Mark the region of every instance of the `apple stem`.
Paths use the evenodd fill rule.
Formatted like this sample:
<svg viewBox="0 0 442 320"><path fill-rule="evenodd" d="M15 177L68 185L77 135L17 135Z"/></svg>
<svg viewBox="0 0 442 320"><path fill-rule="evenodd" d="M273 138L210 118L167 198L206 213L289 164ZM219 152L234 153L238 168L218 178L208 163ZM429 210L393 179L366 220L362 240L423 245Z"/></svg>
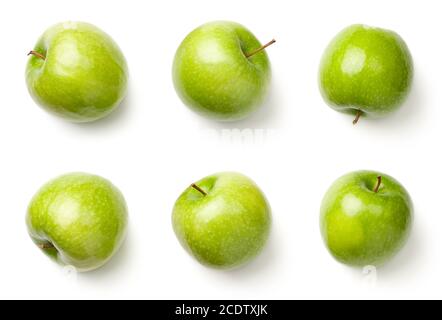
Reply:
<svg viewBox="0 0 442 320"><path fill-rule="evenodd" d="M32 55L43 60L46 60L46 57L42 54L39 53L35 51L31 51L27 54L29 55L27 56Z"/></svg>
<svg viewBox="0 0 442 320"><path fill-rule="evenodd" d="M362 115L363 114L361 110L358 110L355 118L353 122L353 125L359 124L358 123Z"/></svg>
<svg viewBox="0 0 442 320"><path fill-rule="evenodd" d="M192 184L191 187L196 190L202 194L204 195L202 196L207 196L207 193L201 188L195 184Z"/></svg>
<svg viewBox="0 0 442 320"><path fill-rule="evenodd" d="M38 247L42 250L52 249L55 248L52 244L48 243L44 243L46 244L39 244Z"/></svg>
<svg viewBox="0 0 442 320"><path fill-rule="evenodd" d="M382 178L380 175L377 179L377 183L375 188L374 191L376 193L378 193L380 189L382 182Z"/></svg>
<svg viewBox="0 0 442 320"><path fill-rule="evenodd" d="M275 43L276 43L276 41L274 38L273 40L252 52L248 54L246 54L246 58L249 58L264 50Z"/></svg>

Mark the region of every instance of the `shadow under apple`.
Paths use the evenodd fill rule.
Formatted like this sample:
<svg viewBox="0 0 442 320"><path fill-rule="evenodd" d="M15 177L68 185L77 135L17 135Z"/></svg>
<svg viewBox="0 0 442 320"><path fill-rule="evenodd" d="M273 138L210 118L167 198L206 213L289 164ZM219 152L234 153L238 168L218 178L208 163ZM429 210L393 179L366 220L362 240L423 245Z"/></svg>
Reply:
<svg viewBox="0 0 442 320"><path fill-rule="evenodd" d="M202 266L206 271L210 277L215 276L223 279L221 280L231 282L234 284L243 283L248 281L252 281L257 277L265 276L275 266L280 246L279 242L276 236L276 231L274 227L268 241L261 254L252 261L238 268L231 270L220 270L212 269Z"/></svg>
<svg viewBox="0 0 442 320"><path fill-rule="evenodd" d="M222 130L225 129L274 129L279 127L280 113L281 105L280 96L277 89L277 85L272 82L269 91L269 93L263 104L258 109L258 110L247 118L239 121L229 122L222 122L205 118L199 115L194 116L201 118L200 122L205 127L212 129Z"/></svg>
<svg viewBox="0 0 442 320"><path fill-rule="evenodd" d="M420 264L422 260L420 256L423 254L422 235L422 231L419 226L415 223L408 241L403 249L390 261L389 261L384 265L375 268L376 272L376 282L379 287L389 283L393 283L397 280L401 282L405 279L409 281L416 275L419 273ZM356 268L348 267L353 272L355 277L363 280L366 275L364 271L369 270L368 266L364 268Z"/></svg>
<svg viewBox="0 0 442 320"><path fill-rule="evenodd" d="M76 129L78 128L82 130L98 131L109 130L114 130L119 127L127 123L130 117L132 106L133 105L132 101L131 88L129 88L127 95L121 103L112 113L107 116L103 118L93 122L83 123L70 123L70 125Z"/></svg>
<svg viewBox="0 0 442 320"><path fill-rule="evenodd" d="M78 280L82 282L94 283L101 282L109 282L109 279L113 279L117 278L116 275L124 273L128 262L131 260L132 252L131 250L132 246L132 239L130 235L130 230L128 230L128 234L126 239L117 253L102 267L96 270L90 272L84 273L79 273Z"/></svg>
<svg viewBox="0 0 442 320"><path fill-rule="evenodd" d="M387 131L386 134L391 134L392 130L399 130L403 132L409 133L415 130L419 130L427 126L422 126L423 119L425 115L426 108L425 91L422 84L423 80L420 75L416 73L411 91L403 106L401 106L398 110L384 118L374 119L362 118L356 126L366 126L378 132L381 131ZM349 121L350 125L351 121Z"/></svg>
<svg viewBox="0 0 442 320"><path fill-rule="evenodd" d="M410 238L405 246L391 262L379 268L379 273L382 282L382 278L401 278L403 277L409 279L415 275L419 273L419 266L423 260L420 256L424 253L423 237L423 233L419 225L415 222Z"/></svg>

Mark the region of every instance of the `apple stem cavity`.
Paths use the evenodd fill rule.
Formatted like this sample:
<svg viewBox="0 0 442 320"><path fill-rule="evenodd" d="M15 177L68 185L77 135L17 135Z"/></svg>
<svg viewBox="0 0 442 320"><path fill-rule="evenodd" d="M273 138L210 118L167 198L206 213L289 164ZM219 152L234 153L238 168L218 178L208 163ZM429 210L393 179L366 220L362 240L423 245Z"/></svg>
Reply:
<svg viewBox="0 0 442 320"><path fill-rule="evenodd" d="M201 188L195 184L192 184L191 187L199 192L204 196L205 196L209 195Z"/></svg>
<svg viewBox="0 0 442 320"><path fill-rule="evenodd" d="M358 110L355 118L353 122L353 125L357 125L360 119L363 114L364 113L360 110Z"/></svg>
<svg viewBox="0 0 442 320"><path fill-rule="evenodd" d="M32 52L31 50L28 54L28 56L32 55L43 60L46 60L46 57L42 54L32 50Z"/></svg>
<svg viewBox="0 0 442 320"><path fill-rule="evenodd" d="M377 183L374 190L374 193L378 193L380 189L382 182L382 178L380 175L377 179Z"/></svg>
<svg viewBox="0 0 442 320"><path fill-rule="evenodd" d="M255 50L248 54L246 54L246 58L250 58L260 52L264 50L275 43L276 43L276 41L274 38L273 40L259 48Z"/></svg>

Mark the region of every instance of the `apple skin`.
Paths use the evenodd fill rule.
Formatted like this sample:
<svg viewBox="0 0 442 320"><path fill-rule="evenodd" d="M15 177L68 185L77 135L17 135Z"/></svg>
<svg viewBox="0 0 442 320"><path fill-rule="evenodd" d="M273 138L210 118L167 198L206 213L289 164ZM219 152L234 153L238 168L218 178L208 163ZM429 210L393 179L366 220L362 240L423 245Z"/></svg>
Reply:
<svg viewBox="0 0 442 320"><path fill-rule="evenodd" d="M173 66L173 77L176 90L183 102L193 110L202 115L220 121L234 121L244 119L256 110L261 105L267 94L271 76L270 63L266 52L262 51L249 58L245 55L261 47L261 44L251 32L241 25L233 22L218 21L206 24L191 32L182 43L177 51Z"/></svg>
<svg viewBox="0 0 442 320"><path fill-rule="evenodd" d="M320 222L322 235L326 245L330 252L338 261L351 266L381 266L397 254L405 244L410 234L413 220L413 206L410 196L402 185L390 176L381 173L370 171L357 171L346 175L337 180L328 191L322 203ZM382 183L377 194L375 190L378 181L378 177L382 177Z"/></svg>
<svg viewBox="0 0 442 320"><path fill-rule="evenodd" d="M220 173L212 175L201 180L196 185L207 193L206 197L193 187L189 187L178 199L173 210L173 227L178 239L184 248L202 264L217 269L232 269L242 266L257 256L263 248L269 236L271 225L271 209L264 195L255 183L248 178L238 173Z"/></svg>
<svg viewBox="0 0 442 320"><path fill-rule="evenodd" d="M320 68L320 88L325 101L334 109L340 112L356 115L359 111L364 116L371 118L378 118L386 116L400 107L406 99L411 89L413 77L413 64L412 57L406 44L399 35L391 31L362 25L354 25L347 28L337 35L327 48L323 56Z"/></svg>
<svg viewBox="0 0 442 320"><path fill-rule="evenodd" d="M82 173L73 173L58 177L43 186L33 198L28 208L26 219L29 234L34 242L42 251L62 264L74 266L80 272L91 271L104 265L118 250L125 239L128 221L127 207L123 196L119 190L108 181L98 176Z"/></svg>
<svg viewBox="0 0 442 320"><path fill-rule="evenodd" d="M51 113L73 122L91 122L107 116L118 107L126 95L128 78L128 68L123 54L115 42L105 33L93 25L79 22L66 22L54 26L47 30L39 40L33 50L46 57L45 60L31 54L27 65L26 76L27 87L32 97L38 104Z"/></svg>

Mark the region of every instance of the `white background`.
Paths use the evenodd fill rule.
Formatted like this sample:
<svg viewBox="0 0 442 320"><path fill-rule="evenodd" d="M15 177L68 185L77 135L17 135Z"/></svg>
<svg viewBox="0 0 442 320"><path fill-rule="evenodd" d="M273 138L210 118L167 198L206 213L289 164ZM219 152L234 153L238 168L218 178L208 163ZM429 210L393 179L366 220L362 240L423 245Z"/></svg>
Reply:
<svg viewBox="0 0 442 320"><path fill-rule="evenodd" d="M244 299L351 298L442 298L442 240L441 179L442 95L440 75L442 68L441 13L440 1L371 0L247 1L230 0L142 1L40 1L9 1L0 3L0 27L2 37L0 55L1 120L0 187L0 298L42 298ZM27 54L47 26L67 20L78 20L93 23L111 35L119 44L127 58L131 74L129 95L122 108L105 120L91 124L70 124L47 114L34 104L27 92L24 77ZM276 37L279 43L268 49L273 68L273 89L265 106L248 120L232 124L220 124L203 119L189 111L176 96L171 79L171 66L175 51L186 34L202 23L226 18L244 24L264 43ZM111 262L99 271L72 277L44 256L29 239L24 221L28 201L41 185L51 178L70 171L84 171L101 175L109 179L121 189L129 205L131 222L127 242ZM335 262L323 246L318 226L319 207L323 195L332 182L341 175L356 169L376 169L392 175L404 184L414 199L416 219L412 236L406 248L390 264L379 270L377 285L370 285L360 270L350 269ZM253 263L240 270L229 272L209 270L193 261L179 245L171 228L171 211L175 200L189 184L211 173L227 170L239 171L253 178L265 192L273 208L274 223L272 237L264 253ZM384 120L363 120L354 128L351 117L334 112L324 104L317 87L318 64L324 48L337 32L352 23L363 23L395 30L406 40L414 57L416 71L413 91L407 103L399 112ZM245 138L241 139L232 129L241 129Z"/></svg>

